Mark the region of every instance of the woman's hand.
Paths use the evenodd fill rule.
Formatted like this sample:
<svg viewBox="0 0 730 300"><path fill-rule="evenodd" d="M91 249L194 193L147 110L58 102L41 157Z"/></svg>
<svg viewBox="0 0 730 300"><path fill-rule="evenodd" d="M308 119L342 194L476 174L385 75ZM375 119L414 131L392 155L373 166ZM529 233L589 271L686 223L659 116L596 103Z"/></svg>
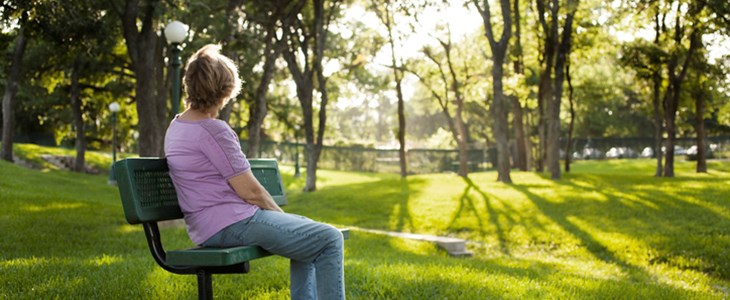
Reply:
<svg viewBox="0 0 730 300"><path fill-rule="evenodd" d="M234 189L238 196L248 203L258 206L263 209L268 210L283 212L283 211L275 202L272 197L268 192L258 181L250 170L233 177L228 180L229 185Z"/></svg>

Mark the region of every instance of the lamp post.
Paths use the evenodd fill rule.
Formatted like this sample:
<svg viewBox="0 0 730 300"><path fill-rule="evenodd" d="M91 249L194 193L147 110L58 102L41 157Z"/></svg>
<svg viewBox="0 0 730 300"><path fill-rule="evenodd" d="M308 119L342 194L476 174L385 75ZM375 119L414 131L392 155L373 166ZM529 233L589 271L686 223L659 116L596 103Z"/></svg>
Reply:
<svg viewBox="0 0 730 300"><path fill-rule="evenodd" d="M171 107L171 120L179 112L181 84L180 81L181 78L180 73L181 66L180 53L182 49L181 44L185 39L187 35L188 27L186 24L178 21L171 21L165 28L164 33L167 40L171 45L171 59L170 64L172 68L172 76Z"/></svg>
<svg viewBox="0 0 730 300"><path fill-rule="evenodd" d="M300 173L299 154L299 140L298 142L299 136L299 125L294 125L295 132L295 172L294 177L296 178L300 177Z"/></svg>
<svg viewBox="0 0 730 300"><path fill-rule="evenodd" d="M120 110L120 105L116 101L109 104L108 108L111 112L112 134L112 161L109 173L108 184L115 185L116 181L113 170L113 166L116 160L116 132L117 114Z"/></svg>

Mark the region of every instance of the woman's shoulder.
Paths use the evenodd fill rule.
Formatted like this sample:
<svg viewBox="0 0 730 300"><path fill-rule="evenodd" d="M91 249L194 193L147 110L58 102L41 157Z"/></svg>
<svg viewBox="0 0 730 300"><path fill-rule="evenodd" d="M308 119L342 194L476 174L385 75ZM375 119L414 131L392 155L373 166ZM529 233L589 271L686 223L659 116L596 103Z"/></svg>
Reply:
<svg viewBox="0 0 730 300"><path fill-rule="evenodd" d="M202 121L198 124L202 127L212 135L214 136L220 133L224 132L228 132L232 130L230 126L226 122L219 119L214 119L210 118L212 119L207 119Z"/></svg>

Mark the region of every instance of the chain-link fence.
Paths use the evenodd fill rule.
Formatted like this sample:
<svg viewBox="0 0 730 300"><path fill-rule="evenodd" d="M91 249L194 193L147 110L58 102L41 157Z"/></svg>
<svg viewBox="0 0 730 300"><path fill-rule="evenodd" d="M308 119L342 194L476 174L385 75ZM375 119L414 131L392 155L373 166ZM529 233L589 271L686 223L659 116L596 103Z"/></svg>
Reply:
<svg viewBox="0 0 730 300"><path fill-rule="evenodd" d="M639 158L646 158L657 157L654 148L654 139L650 138L580 138L573 141L570 154L573 159L616 159ZM707 137L705 153L709 159L726 159L730 158L730 136L722 136L718 137ZM696 159L697 148L696 145L696 138L677 138L674 149L675 156L683 156L687 159L691 160ZM565 148L565 141L561 139L561 155L566 155L563 151Z"/></svg>
<svg viewBox="0 0 730 300"><path fill-rule="evenodd" d="M324 169L375 172L385 172L396 173L400 172L398 149L379 149L360 147L323 146L318 166ZM578 138L573 141L570 154L573 159L626 159L655 157L653 151L654 140L650 138ZM434 173L457 171L459 162L457 150L431 149L408 149L407 154L407 166L408 172L413 174ZM264 141L260 147L259 157L275 158L283 163L294 165L297 158L303 169L306 164L305 144L300 143ZM487 170L496 167L496 149L491 147L486 149L472 149L468 151L468 166L470 172ZM708 159L730 159L730 136L726 137L708 137L707 147ZM682 158L692 160L692 153L696 140L692 138L678 138L675 149L675 155ZM565 141L561 141L561 155L565 155ZM247 141L242 141L242 149L247 150Z"/></svg>
<svg viewBox="0 0 730 300"><path fill-rule="evenodd" d="M375 172L389 172L396 173L400 172L400 161L397 149L379 149L360 147L323 146L318 166L325 169L345 170ZM459 163L457 150L427 149L411 149L407 151L408 172L417 174L456 171ZM298 143L264 141L260 147L259 157L266 157L275 158L284 164L295 164L297 156L302 167L306 164L305 144ZM480 149L473 149L468 152L469 171L482 171L492 168L495 163L496 151L492 151ZM247 141L242 141L242 148L247 150Z"/></svg>

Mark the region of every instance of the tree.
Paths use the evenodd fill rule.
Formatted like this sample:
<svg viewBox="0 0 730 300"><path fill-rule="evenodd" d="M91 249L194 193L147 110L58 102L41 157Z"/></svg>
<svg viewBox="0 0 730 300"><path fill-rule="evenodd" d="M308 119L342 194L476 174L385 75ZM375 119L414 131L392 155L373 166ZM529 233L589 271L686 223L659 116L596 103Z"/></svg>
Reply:
<svg viewBox="0 0 730 300"><path fill-rule="evenodd" d="M661 32L661 26L659 16L659 10L656 10L654 17L654 29L655 35L653 47L648 49L654 53L650 55L650 61L648 65L650 70L652 85L652 102L654 126L655 126L654 135L655 142L654 147L654 152L656 155L656 160L655 177L660 177L663 173L663 153L662 149L664 126L662 115L661 98L661 88L663 80L661 70L661 53L656 50L660 46Z"/></svg>
<svg viewBox="0 0 730 300"><path fill-rule="evenodd" d="M638 15L640 21L650 18L654 31L654 40L651 47L637 43L628 47L625 55L627 64L645 70L650 68L651 79L653 84L653 97L656 132L655 137L656 141L655 152L658 156L657 161L656 176L674 177L674 147L678 130L677 117L683 98L687 96L684 91L688 75L694 68L702 68L704 57L702 36L720 32L728 33L728 23L727 13L730 9L730 5L725 1L668 1L654 0L629 2L629 9L637 8L642 11L649 11L648 15ZM704 108L704 96L695 100L695 111L701 115ZM661 135L665 130L667 136L663 148L667 151L660 151ZM702 125L695 125L698 136L702 137L704 129ZM662 152L666 152L662 166ZM639 76L648 77L639 72ZM704 169L698 165L698 171ZM702 158L697 162L702 164Z"/></svg>
<svg viewBox="0 0 730 300"><path fill-rule="evenodd" d="M530 165L529 144L529 137L525 131L524 111L520 99L519 93L515 92L508 97L512 100L514 138L516 151L515 150L514 164L522 171L527 171ZM520 0L514 0L512 12L514 16L514 44L510 52L513 57L513 70L516 75L524 77L525 72L523 46L522 45L522 33L521 29L522 23L520 4Z"/></svg>
<svg viewBox="0 0 730 300"><path fill-rule="evenodd" d="M285 40L277 38L277 32L280 28L280 19L292 18L288 15L297 13L296 6L288 1L236 1L230 0L227 27L233 28L233 33L228 42L234 48L230 50L248 61L243 64L247 67L241 72L251 75L245 84L250 84L253 94L247 97L249 105L249 118L247 123L248 139L247 157L258 157L262 136L262 128L265 118L268 113L267 94L276 70L276 61L280 56L286 45ZM237 26L240 16L230 11L231 5L242 5L241 9L245 11L246 26ZM263 61L262 71L254 76L256 66L259 61Z"/></svg>
<svg viewBox="0 0 730 300"><path fill-rule="evenodd" d="M135 101L138 115L139 147L140 156L164 156L163 150L164 135L168 119L166 98L168 89L164 68L163 52L165 40L157 34L159 27L159 18L163 11L163 4L158 0L126 0L121 5L117 2L110 2L119 18L128 54L131 61L131 68L136 77L135 92Z"/></svg>
<svg viewBox="0 0 730 300"><path fill-rule="evenodd" d="M103 59L108 59L116 41L109 17L102 13L97 4L92 1L82 1L47 1L39 4L36 8L38 15L36 22L40 29L39 37L46 40L51 44L45 45L56 50L45 60L47 64L41 67L50 76L54 76L53 72L70 73L70 83L61 85L67 92L73 117L72 125L76 132L75 138L76 158L72 167L74 171L81 172L85 171L85 153L87 145L85 129L83 97L83 89L92 88L99 90L105 88L90 85L89 81L94 77L101 77L112 72L108 64L104 63ZM78 18L82 14L85 18Z"/></svg>
<svg viewBox="0 0 730 300"><path fill-rule="evenodd" d="M492 61L493 59L492 72L493 84L492 86L493 100L490 111L494 120L493 127L493 131L497 145L498 161L498 181L505 183L511 183L510 170L511 168L508 141L508 132L509 128L508 119L508 98L504 95L503 86L504 65L512 29L511 8L509 0L500 0L503 26L502 31L498 41L494 33L491 17L490 5L488 0L484 0L481 4L476 0L471 1L482 17L486 36L492 52Z"/></svg>
<svg viewBox="0 0 730 300"><path fill-rule="evenodd" d="M573 140L573 136L575 121L575 113L574 88L572 84L570 69L570 59L569 56L566 60L565 68L565 72L568 89L568 95L569 107L570 119L568 127L567 138L565 149L565 173L570 172L571 158L571 152Z"/></svg>
<svg viewBox="0 0 730 300"><path fill-rule="evenodd" d="M435 69L426 67L424 71L408 70L417 77L430 92L431 96L436 99L441 110L446 118L448 126L454 140L457 144L459 155L459 166L457 174L463 177L468 177L468 138L464 115L466 88L473 75L466 63L458 63L452 51L456 48L451 40L451 33L448 29L447 41L435 37L442 49L437 51L428 46L423 47L422 52ZM449 105L454 104L453 111Z"/></svg>
<svg viewBox="0 0 730 300"><path fill-rule="evenodd" d="M676 6L675 15L676 13L673 36L671 40L675 45L670 52L666 66L666 71L668 75L668 85L665 92L663 102L667 135L666 152L664 174L665 177L674 177L674 148L676 137L676 118L682 90L682 86L687 75L693 55L701 45L701 40L702 34L699 19L695 19L703 8L703 4L692 2L685 6L681 4ZM684 20L682 9L684 6L688 11L689 20ZM687 39L689 39L689 46L686 52L682 44ZM689 35L685 35L685 26L690 26L690 31ZM666 28L665 23L662 27Z"/></svg>
<svg viewBox="0 0 730 300"><path fill-rule="evenodd" d="M282 20L284 37L287 41L287 46L283 53L288 68L296 85L297 96L302 109L306 146L307 161L305 191L315 191L317 164L321 153L326 125L327 115L327 105L329 101L327 87L327 79L324 75L322 64L325 49L327 45L327 35L330 24L338 13L340 1L314 0L311 6L304 7L307 1L301 0L294 5L293 13L289 14ZM314 129L314 93L315 89L319 92L320 100L316 141Z"/></svg>
<svg viewBox="0 0 730 300"><path fill-rule="evenodd" d="M18 88L24 53L27 44L26 29L28 22L28 12L22 1L14 8L7 5L2 5L3 13L13 13L18 14L18 27L16 39L8 74L9 74L2 101L3 120L2 139L2 149L0 156L3 160L13 162L13 136L15 132L14 115L14 103Z"/></svg>
<svg viewBox="0 0 730 300"><path fill-rule="evenodd" d="M404 75L403 72L404 64L401 58L397 57L396 50L396 38L394 37L395 15L395 7L403 4L399 3L393 3L389 0L385 0L383 11L378 8L379 3L374 3L373 7L381 22L386 27L388 38L388 43L391 55L391 69L393 73L397 98L397 107L398 123L397 136L399 144L399 152L400 172L401 178L407 177L407 166L405 144L406 125L404 100L402 84Z"/></svg>
<svg viewBox="0 0 730 300"><path fill-rule="evenodd" d="M662 63L663 55L659 45L660 41L660 31L659 14L654 16L655 24L655 37L653 43L649 43L642 39L639 39L627 44L623 45L620 60L621 64L629 68L634 71L636 77L640 80L648 83L651 87L652 111L654 130L654 142L653 152L656 156L656 161L655 176L660 177L663 173L663 155L662 151L663 137L663 120L661 103L662 85L663 81L662 72Z"/></svg>
<svg viewBox="0 0 730 300"><path fill-rule="evenodd" d="M693 63L693 67L690 73L687 81L689 98L694 102L693 120L687 120L693 123L696 136L695 141L697 149L696 158L696 172L701 173L705 173L708 171L707 166L708 150L710 147L707 142L707 125L711 122L712 114L708 113L716 109L719 103L722 103L726 96L718 92L718 90L724 90L722 83L726 74L721 59L712 64L706 60L701 58L707 56L706 51L701 51L701 53Z"/></svg>
<svg viewBox="0 0 730 300"><path fill-rule="evenodd" d="M563 83L565 76L565 66L571 46L572 28L575 15L578 5L578 0L571 0L566 3L562 32L559 34L560 6L559 0L554 0L549 4L544 0L537 0L537 7L541 26L545 35L543 57L544 68L540 77L540 87L539 100L547 109L545 117L540 120L545 120L546 132L545 142L541 143L545 145L546 164L553 180L561 177L559 160L560 156L559 140L560 136L560 109L563 90ZM547 6L549 9L550 23L545 19Z"/></svg>

